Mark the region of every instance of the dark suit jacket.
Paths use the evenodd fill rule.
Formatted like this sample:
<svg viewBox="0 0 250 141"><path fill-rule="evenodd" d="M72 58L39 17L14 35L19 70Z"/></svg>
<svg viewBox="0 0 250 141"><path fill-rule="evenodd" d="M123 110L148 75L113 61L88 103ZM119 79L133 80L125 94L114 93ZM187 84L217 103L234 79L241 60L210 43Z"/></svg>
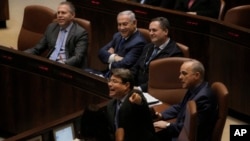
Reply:
<svg viewBox="0 0 250 141"><path fill-rule="evenodd" d="M189 12L187 11L193 12L197 12L197 15L199 15L214 18L218 18L218 16L220 8L220 0L195 0L195 1L191 7L192 8L188 9L188 4L189 0L177 0L176 2L175 9L178 10L185 12Z"/></svg>
<svg viewBox="0 0 250 141"><path fill-rule="evenodd" d="M146 0L145 3L146 4L156 6L162 7L170 9L173 9L175 4L175 1L177 0Z"/></svg>
<svg viewBox="0 0 250 141"><path fill-rule="evenodd" d="M108 62L109 56L112 55L108 52L109 48L113 47L115 49L115 53L120 56L123 57L124 57L122 61L117 62L113 62L111 68L130 68L137 61L141 54L144 46L145 46L146 42L146 41L143 37L139 32L140 31L136 31L135 33L130 36L127 40L125 40L124 44L118 49L120 41L121 41L122 37L120 33L119 32L115 33L112 40L106 45L100 49L99 54L99 58L103 63L108 64Z"/></svg>
<svg viewBox="0 0 250 141"><path fill-rule="evenodd" d="M88 36L87 31L80 26L76 23L73 23L73 24L70 31L69 31L67 39L65 45L66 55L66 59L65 63L72 66L81 67L85 67L87 61L86 61L88 42ZM49 24L46 31L44 35L38 44L34 47L24 51L26 52L38 55L41 55L44 51L49 50L47 57L49 57L53 50L54 50L57 38L60 28L60 27L56 22Z"/></svg>
<svg viewBox="0 0 250 141"><path fill-rule="evenodd" d="M165 132L170 132L173 137L177 137L181 130L183 126L185 117L186 105L189 99L190 100L195 100L197 106L198 118L197 140L198 141L207 141L211 140L212 131L215 124L217 113L218 115L217 106L217 101L215 96L216 95L212 93L210 86L207 82L204 82L196 88L192 90L189 89L186 94L181 103L172 106L168 109L163 112L162 111L162 115L165 120L168 119L177 118L176 122L171 124L166 130Z"/></svg>
<svg viewBox="0 0 250 141"><path fill-rule="evenodd" d="M151 116L148 105L145 98L140 91L135 91L140 94L142 97L142 103L141 105L133 104L129 101L129 98L135 90L134 90L130 92L129 93L124 101L121 106L119 112L119 120L118 127L120 127L124 128L125 134L125 141L155 141L154 136L155 138L155 133ZM115 115L116 104L117 100L113 99L108 103L107 108L107 116L109 120L109 124L111 128L111 132L115 133L114 119Z"/></svg>
<svg viewBox="0 0 250 141"><path fill-rule="evenodd" d="M145 64L149 59L154 49L154 44L150 43L144 47L143 52L136 64L131 68L131 72L132 70L134 77L135 75L135 84L136 86L140 86L144 92L147 92L148 79L148 75L149 65L145 65ZM176 42L170 39L170 40L166 47L157 54L151 61L162 58L169 57L183 56L183 54L181 50L177 47Z"/></svg>

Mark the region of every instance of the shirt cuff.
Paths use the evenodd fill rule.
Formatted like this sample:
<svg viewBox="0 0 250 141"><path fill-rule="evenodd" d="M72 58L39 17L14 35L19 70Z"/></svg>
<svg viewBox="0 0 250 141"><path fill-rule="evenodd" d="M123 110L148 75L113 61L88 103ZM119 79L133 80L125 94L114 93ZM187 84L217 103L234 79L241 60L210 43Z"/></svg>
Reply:
<svg viewBox="0 0 250 141"><path fill-rule="evenodd" d="M113 63L115 60L115 55L117 54L112 54L109 56L108 63Z"/></svg>

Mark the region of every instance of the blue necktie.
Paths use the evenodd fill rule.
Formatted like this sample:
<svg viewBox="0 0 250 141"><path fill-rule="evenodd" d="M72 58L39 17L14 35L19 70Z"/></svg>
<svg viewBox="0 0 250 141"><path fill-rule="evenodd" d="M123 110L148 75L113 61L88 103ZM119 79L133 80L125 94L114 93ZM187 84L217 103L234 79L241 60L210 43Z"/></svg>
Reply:
<svg viewBox="0 0 250 141"><path fill-rule="evenodd" d="M121 50L123 43L124 45L125 39L126 38L122 38L120 42L119 43L118 50Z"/></svg>
<svg viewBox="0 0 250 141"><path fill-rule="evenodd" d="M52 60L56 61L57 58L61 48L63 45L65 36L67 31L65 29L61 29L58 36L56 43L55 49L51 55L49 59Z"/></svg>
<svg viewBox="0 0 250 141"><path fill-rule="evenodd" d="M121 101L119 100L117 100L116 105L115 119L115 124L116 130L118 128L119 116L119 112L121 104Z"/></svg>
<svg viewBox="0 0 250 141"><path fill-rule="evenodd" d="M157 52L161 49L158 47L154 47L154 50L149 59L146 63L147 66L151 60L159 53Z"/></svg>

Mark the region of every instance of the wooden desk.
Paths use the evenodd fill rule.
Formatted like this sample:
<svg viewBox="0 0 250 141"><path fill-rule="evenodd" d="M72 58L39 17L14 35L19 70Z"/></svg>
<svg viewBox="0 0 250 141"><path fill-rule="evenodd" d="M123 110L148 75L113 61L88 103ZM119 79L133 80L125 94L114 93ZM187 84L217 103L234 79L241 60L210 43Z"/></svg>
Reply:
<svg viewBox="0 0 250 141"><path fill-rule="evenodd" d="M0 131L8 132L12 134L16 134L27 130L50 122L83 109L86 105L99 103L108 100L108 88L107 81L104 79L88 73L78 68L62 64L37 56L0 46L0 101Z"/></svg>
<svg viewBox="0 0 250 141"><path fill-rule="evenodd" d="M228 24L222 21L219 21L215 19L199 16L189 15L182 12L165 9L126 1L116 0L70 0L76 7L77 16L91 21L93 38L96 42L92 43L93 47L91 52L96 58L91 61L91 68L102 70L107 67L100 62L97 56L99 49L111 40L113 33L117 32L116 16L120 11L129 9L135 12L138 20L138 27L148 28L148 24L152 18L159 16L163 16L168 18L172 27L170 31L173 39L177 41L185 44L190 47L190 56L199 60L203 63L206 69L206 78L209 82L220 81L224 83L228 87L230 94L229 104L230 108L239 112L250 116L249 101L248 103L250 88L247 83L250 81L250 63L249 59L250 49L250 30L248 29Z"/></svg>

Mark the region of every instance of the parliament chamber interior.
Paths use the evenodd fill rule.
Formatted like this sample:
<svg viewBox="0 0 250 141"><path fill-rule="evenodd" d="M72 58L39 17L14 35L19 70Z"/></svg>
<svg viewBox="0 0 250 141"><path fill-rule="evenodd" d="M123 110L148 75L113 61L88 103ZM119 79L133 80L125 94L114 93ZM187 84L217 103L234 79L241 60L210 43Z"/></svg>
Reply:
<svg viewBox="0 0 250 141"><path fill-rule="evenodd" d="M166 17L170 21L171 27L171 37L176 41L189 47L189 56L201 61L204 65L206 69L206 74L205 78L209 83L220 82L224 83L227 88L229 93L228 102L228 114L249 123L250 111L249 107L250 91L248 84L250 80L250 61L248 61L250 52L250 25L249 20L245 17L239 18L242 13L237 14L231 9L237 6L246 5L250 4L249 0L224 0L225 4L220 16L216 19L202 16L186 14L186 13L169 9L143 4L125 0L67 0L74 4L76 8L76 17L84 19L89 21L91 25L88 54L88 67L97 70L104 70L107 66L100 62L97 56L99 49L109 41L117 30L116 17L120 11L129 9L135 12L137 20L137 27L148 29L148 25L151 19L160 16ZM80 129L81 116L84 112L84 108L91 104L97 104L109 101L107 80L74 67L56 63L45 58L24 53L17 47L17 39L15 40L16 45L8 45L5 41L1 39L2 33L5 28L10 28L7 21L12 19L11 14L11 3L15 0L4 0L0 2L0 41L0 74L1 78L0 85L0 135L7 141L21 141L30 139L40 141L55 141L54 137L58 128L66 126L72 130L73 136L77 137L81 136ZM233 12L232 17L227 15L227 11ZM55 6L62 1L58 0ZM240 19L234 22L234 18ZM23 21L19 21L21 25ZM21 29L17 29L17 33Z"/></svg>

